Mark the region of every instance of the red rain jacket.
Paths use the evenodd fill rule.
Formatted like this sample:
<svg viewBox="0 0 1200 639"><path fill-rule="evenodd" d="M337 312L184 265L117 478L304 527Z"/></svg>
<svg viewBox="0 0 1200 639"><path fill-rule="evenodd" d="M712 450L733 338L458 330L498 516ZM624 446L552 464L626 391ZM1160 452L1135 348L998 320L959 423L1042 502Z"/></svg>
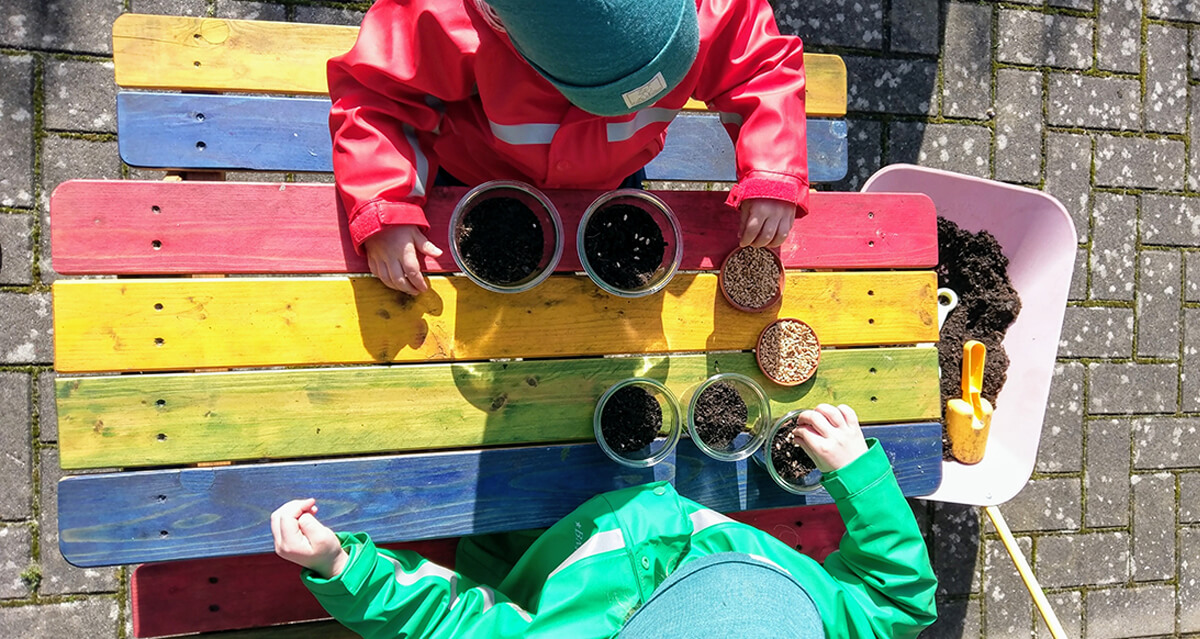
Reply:
<svg viewBox="0 0 1200 639"><path fill-rule="evenodd" d="M426 193L440 166L470 185L494 179L517 179L545 188L610 189L653 159L663 148L667 124L692 96L717 111L736 145L738 181L727 202L733 207L748 198L772 198L796 203L800 214L807 210L808 190L802 40L780 35L767 0L697 0L701 44L696 61L680 85L646 109L618 118L592 115L570 104L516 52L500 25L472 0L379 0L366 14L356 44L348 53L330 60L327 69L332 105L330 122L339 205L348 216L356 248L385 225L409 223L428 228L423 209Z"/></svg>

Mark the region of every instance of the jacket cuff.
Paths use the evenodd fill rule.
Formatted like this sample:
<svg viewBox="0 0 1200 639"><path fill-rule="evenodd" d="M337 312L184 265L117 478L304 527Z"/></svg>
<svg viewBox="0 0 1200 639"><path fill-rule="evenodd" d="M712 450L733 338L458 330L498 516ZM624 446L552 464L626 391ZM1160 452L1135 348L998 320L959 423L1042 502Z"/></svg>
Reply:
<svg viewBox="0 0 1200 639"><path fill-rule="evenodd" d="M381 231L384 225L398 225L409 224L419 226L423 232L428 230L429 225L423 209L420 205L408 202L392 202L377 200L362 206L350 220L349 229L354 246L359 255L363 254L362 245L367 239Z"/></svg>
<svg viewBox="0 0 1200 639"><path fill-rule="evenodd" d="M749 174L733 186L725 204L737 209L743 201L750 199L774 199L793 203L798 207L797 215L808 212L809 185L802 180L788 175L758 171Z"/></svg>
<svg viewBox="0 0 1200 639"><path fill-rule="evenodd" d="M854 496L872 487L892 474L891 462L876 438L867 438L868 450L853 461L840 469L823 474L822 484L835 501L840 501Z"/></svg>
<svg viewBox="0 0 1200 639"><path fill-rule="evenodd" d="M329 597L355 596L366 582L374 566L375 546L367 533L352 533L338 532L338 538L349 557L342 571L337 575L327 579L322 577L310 569L304 568L301 573L302 581L314 595Z"/></svg>

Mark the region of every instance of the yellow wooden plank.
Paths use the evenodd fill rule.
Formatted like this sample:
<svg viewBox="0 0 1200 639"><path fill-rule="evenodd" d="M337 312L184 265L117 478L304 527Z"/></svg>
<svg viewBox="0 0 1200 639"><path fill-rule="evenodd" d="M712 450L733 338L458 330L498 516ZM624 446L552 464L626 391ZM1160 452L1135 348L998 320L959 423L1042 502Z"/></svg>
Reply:
<svg viewBox="0 0 1200 639"><path fill-rule="evenodd" d="M193 464L211 460L273 459L590 440L595 401L610 385L630 376L658 378L685 403L692 387L716 372L738 372L754 378L768 394L773 416L825 402L852 404L864 423L889 423L938 419L941 415L937 350L930 347L827 349L815 377L803 385L785 388L768 382L755 367L753 353L739 352L610 358L587 358L256 371L224 373L59 377L57 383L60 460L65 469Z"/></svg>
<svg viewBox="0 0 1200 639"><path fill-rule="evenodd" d="M113 45L117 84L123 87L189 90L311 94L327 94L326 61L351 49L357 37L358 27L133 14L123 14L113 24ZM805 62L808 80L807 113L811 116L841 117L846 111L846 69L840 57L826 54L805 54ZM693 102L688 107L704 109L703 103Z"/></svg>
<svg viewBox="0 0 1200 639"><path fill-rule="evenodd" d="M664 291L646 298L626 299L606 295L584 276L553 276L530 292L509 295L486 292L463 277L431 277L431 290L415 298L386 288L375 278L283 278L57 281L53 288L56 364L59 371L171 370L199 368L564 356L748 349L775 313L743 314L731 308L719 293L715 274L678 274ZM935 278L934 272L812 272L789 274L779 316L799 317L811 324L825 346L906 344L937 341Z"/></svg>

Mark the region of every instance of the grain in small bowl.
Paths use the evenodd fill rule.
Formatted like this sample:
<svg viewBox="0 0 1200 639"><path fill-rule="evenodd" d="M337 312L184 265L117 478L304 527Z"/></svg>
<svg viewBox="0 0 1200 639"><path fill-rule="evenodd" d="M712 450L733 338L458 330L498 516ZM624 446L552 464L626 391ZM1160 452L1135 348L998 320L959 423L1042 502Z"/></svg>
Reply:
<svg viewBox="0 0 1200 639"><path fill-rule="evenodd" d="M768 325L760 334L756 349L756 358L759 368L766 377L777 384L785 386L795 386L806 382L817 370L820 358L820 343L814 330L805 322L792 318L781 318Z"/></svg>

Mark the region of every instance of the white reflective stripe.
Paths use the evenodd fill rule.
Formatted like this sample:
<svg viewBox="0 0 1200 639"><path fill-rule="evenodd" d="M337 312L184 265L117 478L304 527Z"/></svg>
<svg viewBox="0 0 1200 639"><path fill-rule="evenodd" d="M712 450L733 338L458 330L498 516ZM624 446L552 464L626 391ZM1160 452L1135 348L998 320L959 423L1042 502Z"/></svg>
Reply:
<svg viewBox="0 0 1200 639"><path fill-rule="evenodd" d="M790 575L791 573L777 563L763 556L752 554L747 554L751 558L774 567Z"/></svg>
<svg viewBox="0 0 1200 639"><path fill-rule="evenodd" d="M559 127L559 124L547 123L535 123L515 125L502 125L489 120L488 124L494 136L503 142L514 145L550 144Z"/></svg>
<svg viewBox="0 0 1200 639"><path fill-rule="evenodd" d="M400 585L405 587L413 585L421 579L428 577L436 577L448 580L450 592L449 600L451 609L458 601L457 589L458 574L433 562L426 561L419 566L417 570L411 573L406 572L398 561L385 555L379 556L393 564L395 581Z"/></svg>
<svg viewBox="0 0 1200 639"><path fill-rule="evenodd" d="M621 142L631 138L643 128L652 124L672 121L679 112L679 109L649 108L638 111L632 120L621 122L610 123L606 124L608 142Z"/></svg>
<svg viewBox="0 0 1200 639"><path fill-rule="evenodd" d="M740 127L743 123L743 118L739 113L723 112L719 112L719 118L722 124L732 124Z"/></svg>
<svg viewBox="0 0 1200 639"><path fill-rule="evenodd" d="M735 521L728 517L715 511L708 509L702 509L694 512L689 515L693 528L692 535L696 534L709 527L717 524Z"/></svg>
<svg viewBox="0 0 1200 639"><path fill-rule="evenodd" d="M405 124L403 128L406 140L407 140L414 152L416 160L416 173L414 177L414 185L410 194L411 196L422 197L426 194L425 186L428 181L429 165L428 160L421 148L416 136L416 131L412 126Z"/></svg>
<svg viewBox="0 0 1200 639"><path fill-rule="evenodd" d="M532 622L532 616L526 611L515 603L508 602L507 606L508 605L515 609L518 614L527 622Z"/></svg>
<svg viewBox="0 0 1200 639"><path fill-rule="evenodd" d="M572 564L588 557L615 550L624 549L625 541L619 528L595 534L580 546L547 576L547 580Z"/></svg>

